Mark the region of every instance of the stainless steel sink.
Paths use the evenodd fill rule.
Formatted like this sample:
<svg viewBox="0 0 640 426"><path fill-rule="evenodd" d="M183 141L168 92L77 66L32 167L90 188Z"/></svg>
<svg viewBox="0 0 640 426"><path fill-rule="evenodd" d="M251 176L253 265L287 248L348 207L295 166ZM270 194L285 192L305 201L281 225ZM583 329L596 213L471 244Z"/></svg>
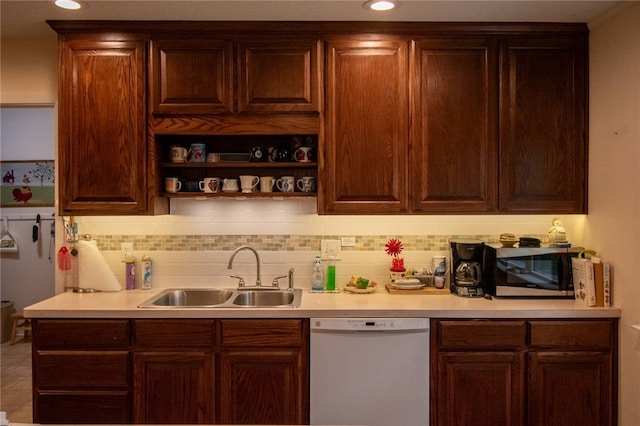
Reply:
<svg viewBox="0 0 640 426"><path fill-rule="evenodd" d="M299 307L302 294L300 288L292 291L288 290L262 291L258 290L258 291L249 290L239 291L233 300L234 305L242 307L282 307L286 306Z"/></svg>
<svg viewBox="0 0 640 426"><path fill-rule="evenodd" d="M302 296L302 289L288 290L240 290L234 289L187 288L183 289L167 289L140 304L139 308L230 308L253 307L299 307Z"/></svg>
<svg viewBox="0 0 640 426"><path fill-rule="evenodd" d="M211 307L223 304L232 297L235 291L227 289L167 289L140 305L140 307Z"/></svg>

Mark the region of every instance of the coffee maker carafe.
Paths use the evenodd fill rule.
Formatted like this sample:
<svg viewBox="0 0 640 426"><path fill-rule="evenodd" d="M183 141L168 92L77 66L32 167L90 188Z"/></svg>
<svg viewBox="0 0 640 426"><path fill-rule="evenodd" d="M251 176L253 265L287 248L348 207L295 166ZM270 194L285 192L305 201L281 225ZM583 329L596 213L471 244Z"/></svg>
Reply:
<svg viewBox="0 0 640 426"><path fill-rule="evenodd" d="M465 297L480 297L484 296L484 290L482 272L482 266L484 251L484 242L472 239L462 239L458 240L451 240L452 266L451 270L452 272L450 289L453 294Z"/></svg>

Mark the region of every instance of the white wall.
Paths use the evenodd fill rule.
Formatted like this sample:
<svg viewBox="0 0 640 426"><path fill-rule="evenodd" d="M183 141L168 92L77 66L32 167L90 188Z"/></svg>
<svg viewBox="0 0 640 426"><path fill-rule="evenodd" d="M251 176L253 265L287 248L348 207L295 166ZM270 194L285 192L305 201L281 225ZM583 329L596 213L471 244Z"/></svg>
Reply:
<svg viewBox="0 0 640 426"><path fill-rule="evenodd" d="M586 239L601 250L603 256L614 263L614 275L613 302L623 310L620 326L619 424L623 426L640 425L640 332L632 329L631 324L640 324L640 276L637 271L640 260L640 37L640 4L636 3L616 14L592 25L590 40L590 186L589 198L590 208L587 220Z"/></svg>
<svg viewBox="0 0 640 426"><path fill-rule="evenodd" d="M0 298L13 301L16 309L20 310L24 307L54 295L54 272L56 245L51 243L50 226L54 209L50 207L13 207L1 209L1 218L7 218L11 235L17 240L19 251L15 253L2 253L0 264ZM6 107L0 108L0 159L4 161L25 160L47 160L54 159L56 113L53 105ZM41 223L38 241L34 243L32 239L32 231L37 213L41 215Z"/></svg>

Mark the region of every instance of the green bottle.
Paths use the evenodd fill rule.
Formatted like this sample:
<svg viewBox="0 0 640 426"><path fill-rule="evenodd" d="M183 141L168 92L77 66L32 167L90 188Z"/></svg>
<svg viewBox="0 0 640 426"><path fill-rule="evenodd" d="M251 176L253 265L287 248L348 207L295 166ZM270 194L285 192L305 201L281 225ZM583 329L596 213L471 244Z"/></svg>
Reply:
<svg viewBox="0 0 640 426"><path fill-rule="evenodd" d="M331 256L329 259L327 270L326 283L326 287L324 288L328 291L335 291L336 278L335 261L335 257Z"/></svg>

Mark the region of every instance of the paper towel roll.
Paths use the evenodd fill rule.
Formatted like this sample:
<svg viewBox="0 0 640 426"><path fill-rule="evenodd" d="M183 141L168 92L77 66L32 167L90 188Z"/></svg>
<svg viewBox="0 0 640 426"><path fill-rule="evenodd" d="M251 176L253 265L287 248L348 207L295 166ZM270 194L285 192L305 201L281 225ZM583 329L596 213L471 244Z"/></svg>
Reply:
<svg viewBox="0 0 640 426"><path fill-rule="evenodd" d="M95 241L78 241L78 259L79 287L84 288L92 288L96 290L107 291L121 291L122 287L99 250Z"/></svg>

